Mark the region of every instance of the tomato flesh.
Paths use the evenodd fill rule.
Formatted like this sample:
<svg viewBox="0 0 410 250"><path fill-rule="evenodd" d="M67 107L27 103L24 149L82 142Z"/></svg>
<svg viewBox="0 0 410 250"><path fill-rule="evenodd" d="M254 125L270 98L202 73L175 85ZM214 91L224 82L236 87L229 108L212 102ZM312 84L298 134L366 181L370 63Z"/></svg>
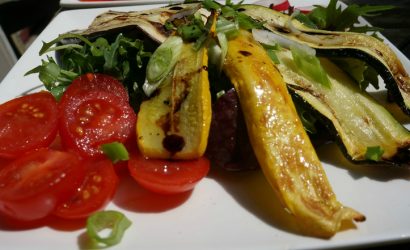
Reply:
<svg viewBox="0 0 410 250"><path fill-rule="evenodd" d="M95 157L102 156L104 152L99 148L103 144L113 142L125 142L134 136L136 117L135 113L129 104L123 101L115 95L104 91L95 91L77 93L69 98L62 98L60 105L62 111L59 122L59 129L62 143L66 148L74 150L85 157Z"/></svg>
<svg viewBox="0 0 410 250"><path fill-rule="evenodd" d="M40 219L45 217L53 211L55 207L76 193L77 189L84 180L84 170L80 159L76 154L46 149L41 149L29 153L12 162L0 170L0 211L5 214L14 219L27 221Z"/></svg>
<svg viewBox="0 0 410 250"><path fill-rule="evenodd" d="M11 158L15 158L29 151L43 147L47 147L53 141L57 134L58 128L58 104L52 95L48 92L41 92L17 98L0 105L0 157Z"/></svg>
<svg viewBox="0 0 410 250"><path fill-rule="evenodd" d="M67 98L82 92L87 92L96 90L101 91L105 91L113 94L117 96L122 100L129 103L129 97L127 92L123 85L116 79L111 76L103 74L97 73L88 73L83 75L82 75L73 80L73 81L66 90L63 98Z"/></svg>
<svg viewBox="0 0 410 250"><path fill-rule="evenodd" d="M206 176L210 168L210 164L208 159L204 157L199 158L195 160L183 161L160 160L156 159L148 159L138 153L134 153L128 161L128 166L131 176L142 186L147 189L156 193L165 194L172 194L184 192L192 190L199 181Z"/></svg>
<svg viewBox="0 0 410 250"><path fill-rule="evenodd" d="M114 169L113 164L108 160L101 160L96 162L90 162L86 167L86 175L83 183L76 194L67 201L57 207L53 214L57 216L68 219L72 219L85 218L94 212L99 210L105 207L114 195L119 181Z"/></svg>

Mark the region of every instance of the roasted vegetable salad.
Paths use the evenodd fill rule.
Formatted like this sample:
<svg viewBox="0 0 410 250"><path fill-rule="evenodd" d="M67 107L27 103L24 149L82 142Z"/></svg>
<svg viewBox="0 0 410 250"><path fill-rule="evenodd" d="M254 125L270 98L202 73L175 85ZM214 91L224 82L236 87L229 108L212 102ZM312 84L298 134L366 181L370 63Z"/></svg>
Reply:
<svg viewBox="0 0 410 250"><path fill-rule="evenodd" d="M210 0L187 2L144 11L124 12L109 11L97 16L88 29L66 33L45 44L39 54L56 53L56 57L49 56L27 74L37 73L47 90L73 111L77 107L73 100L80 99L86 103L95 98L117 103L114 108L129 103L137 116L127 115L127 120L135 123L134 136L124 131L124 140L93 136L93 154L109 154L110 159L128 160L130 173L141 185L156 192L167 194L187 191L208 173L209 165L237 171L260 168L286 211L296 218L303 234L328 239L341 230L343 224L364 221L366 216L337 200L312 143L323 128L326 139L336 141L345 155L352 162L377 167L394 166L407 167L409 162L410 132L381 104L367 92L369 86L379 88L377 74L385 81L389 94L406 114L410 114L410 77L393 51L379 39L357 31L377 31L373 28L361 29L351 27L357 20L357 15L386 10L391 7L347 9L344 15L332 0L327 8L321 7L306 15L294 10L283 13L271 7L227 1L224 5ZM153 163L166 167L169 161L176 177L185 164L199 174L176 187L173 177L161 183L147 166ZM86 90L95 89L99 95L85 93L85 87L75 93L69 89L77 82L95 81L101 75L109 75L122 83L124 90L107 89L99 90L98 83L94 83ZM78 132L73 143L81 148L83 132L71 127L70 115L65 118L64 130ZM347 16L351 19L342 24L329 18L330 12L337 14L339 18ZM114 155L110 142L122 146L121 157ZM136 141L136 148L129 148L130 158L124 148L130 138ZM102 101L98 101L92 108L101 113ZM85 118L89 109L77 122L82 125ZM123 90L127 98L122 97Z"/></svg>

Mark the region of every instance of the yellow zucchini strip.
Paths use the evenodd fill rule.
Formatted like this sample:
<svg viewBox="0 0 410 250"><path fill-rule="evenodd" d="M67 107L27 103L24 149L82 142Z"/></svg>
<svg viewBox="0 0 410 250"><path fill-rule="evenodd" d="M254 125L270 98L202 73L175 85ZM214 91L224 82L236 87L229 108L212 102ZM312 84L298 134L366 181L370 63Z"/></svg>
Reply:
<svg viewBox="0 0 410 250"><path fill-rule="evenodd" d="M142 103L138 115L137 126L138 146L143 155L147 157L167 159L171 158L176 159L194 159L202 156L206 148L211 118L211 97L209 88L208 71L207 65L208 65L207 49L204 47L197 51L192 48L192 44L184 44L182 50L180 57L171 75L165 79L158 91L152 98Z"/></svg>
<svg viewBox="0 0 410 250"><path fill-rule="evenodd" d="M357 211L344 206L337 200L319 160L298 116L293 103L282 78L263 48L255 41L249 32L241 31L239 36L229 41L228 51L224 66L224 70L236 89L239 97L251 143L259 163L268 181L287 210L296 217L304 233L320 237L331 237L339 230L343 221L362 221L366 218Z"/></svg>

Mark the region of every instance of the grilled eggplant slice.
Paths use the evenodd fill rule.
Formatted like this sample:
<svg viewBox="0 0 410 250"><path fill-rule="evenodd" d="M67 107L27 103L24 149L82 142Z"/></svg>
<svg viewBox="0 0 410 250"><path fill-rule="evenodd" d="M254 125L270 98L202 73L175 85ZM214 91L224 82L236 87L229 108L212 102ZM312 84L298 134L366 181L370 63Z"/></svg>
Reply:
<svg viewBox="0 0 410 250"><path fill-rule="evenodd" d="M197 51L192 48L193 44L184 44L182 48L180 57L174 68L173 73L167 76L155 96L142 103L138 115L137 126L138 146L143 155L147 157L169 159L194 159L203 155L206 149L211 119L211 97L210 93L207 66L208 64L207 49L204 47Z"/></svg>
<svg viewBox="0 0 410 250"><path fill-rule="evenodd" d="M410 144L410 132L405 128L381 105L367 93L360 90L359 86L345 73L329 60L321 57L321 64L327 73L331 83L330 88L309 79L302 74L292 59L292 53L288 50L282 50L276 54L281 62L277 67L282 75L288 87L292 92L300 97L319 113L330 121L333 126L331 129L336 131L336 139L340 140L349 158L354 161L365 161L369 160L366 154L368 149L374 147L380 147L383 153L379 162L382 164L408 164L408 158L402 162L397 161L399 153L404 150L408 152Z"/></svg>
<svg viewBox="0 0 410 250"><path fill-rule="evenodd" d="M201 3L191 3L189 4L177 4L149 10L124 12L114 11L110 10L96 17L87 29L79 32L81 34L87 36L95 36L115 30L131 27L135 27L143 31L148 36L155 41L162 43L173 32L166 29L164 25L167 21L171 21L187 15L192 14L198 11L203 12L206 17L209 13L205 9L201 9Z"/></svg>
<svg viewBox="0 0 410 250"><path fill-rule="evenodd" d="M336 32L312 29L304 25L297 20L293 19L289 16L268 8L257 5L243 5L241 11L256 20L263 22L265 28L282 37L298 43L305 44L316 49L317 53L328 57L334 56L349 57L357 58L365 61L377 70L386 83L386 87L393 95L395 100L405 113L410 114L410 78L400 61L392 50L384 43L373 37L363 34L348 32Z"/></svg>
<svg viewBox="0 0 410 250"><path fill-rule="evenodd" d="M255 41L249 32L241 31L239 36L229 41L228 51L224 66L224 71L230 79L238 94L251 143L259 163L267 179L286 208L300 221L302 230L306 230L307 234L323 237L331 237L339 230L343 221L363 221L365 216L354 210L344 206L337 200L327 179L324 171L313 147L305 131L296 111L290 95L282 78L263 48Z"/></svg>

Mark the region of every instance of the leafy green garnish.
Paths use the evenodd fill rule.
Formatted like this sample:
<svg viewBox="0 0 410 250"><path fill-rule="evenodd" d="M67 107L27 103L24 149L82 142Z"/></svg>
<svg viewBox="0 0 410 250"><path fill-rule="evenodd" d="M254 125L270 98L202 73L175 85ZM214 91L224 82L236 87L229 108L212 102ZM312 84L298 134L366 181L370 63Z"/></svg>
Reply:
<svg viewBox="0 0 410 250"><path fill-rule="evenodd" d="M376 31L380 30L372 27L366 26L358 28L354 28L354 25L358 23L358 16L373 16L380 15L380 12L393 9L395 6L388 5L384 5L372 6L368 5L360 6L356 4L352 4L347 6L343 11L341 6L337 7L337 0L330 0L328 6L326 7L315 5L315 8L307 16L319 29L339 31L346 31L361 32Z"/></svg>
<svg viewBox="0 0 410 250"><path fill-rule="evenodd" d="M53 51L58 51L58 63L51 57L47 56L47 59L43 60L41 65L27 72L26 74L38 73L40 79L46 88L58 98L77 76L90 72L95 73L104 73L109 74L115 77L123 83L130 93L130 97L134 99L141 95L138 85L142 85L144 80L140 77L145 75L144 61L152 54L144 50L143 40L127 38L122 34L118 34L114 41L110 41L105 38L100 37L92 41L78 34L64 34L49 42L44 43L40 51L40 55ZM82 43L61 44L66 39L75 39ZM137 85L137 88L133 87Z"/></svg>
<svg viewBox="0 0 410 250"><path fill-rule="evenodd" d="M114 163L116 163L120 161L125 161L129 159L129 155L127 150L125 146L121 143L117 142L111 142L113 143L109 143L101 145L101 149L108 158Z"/></svg>
<svg viewBox="0 0 410 250"><path fill-rule="evenodd" d="M194 14L189 16L188 16L185 24L177 27L177 34L181 36L184 41L194 41L200 37L203 33L207 31L202 19L200 15Z"/></svg>
<svg viewBox="0 0 410 250"><path fill-rule="evenodd" d="M204 8L206 8L208 10L218 10L222 7L220 5L213 0L203 0L202 4Z"/></svg>
<svg viewBox="0 0 410 250"><path fill-rule="evenodd" d="M371 147L367 147L366 153L365 154L365 158L368 160L376 161L380 161L382 156L384 152L384 150L379 146L375 146Z"/></svg>
<svg viewBox="0 0 410 250"><path fill-rule="evenodd" d="M327 74L321 65L319 59L313 54L308 53L303 47L295 46L291 46L290 49L295 63L298 67L304 74L304 75L308 77L312 80L330 89L331 84Z"/></svg>
<svg viewBox="0 0 410 250"><path fill-rule="evenodd" d="M230 0L226 0L225 6L221 7L222 16L228 20L232 21L233 22L237 22L239 26L241 29L250 30L255 28L256 29L262 29L264 24L253 19L247 15L239 11L240 8L243 2L243 0L238 2L239 3L235 4Z"/></svg>
<svg viewBox="0 0 410 250"><path fill-rule="evenodd" d="M31 70L24 75L34 74L32 73L38 73L40 81L44 84L45 88L50 91L57 100L59 100L66 87L78 76L78 73L62 69L54 60L52 57L47 57L47 60L42 60L42 64Z"/></svg>
<svg viewBox="0 0 410 250"><path fill-rule="evenodd" d="M132 223L122 213L115 211L99 211L90 216L87 220L87 234L91 241L93 243L98 246L107 247L112 246L118 244L121 240L126 229L130 227ZM101 235L101 232L105 230L110 230L109 234L106 236Z"/></svg>

